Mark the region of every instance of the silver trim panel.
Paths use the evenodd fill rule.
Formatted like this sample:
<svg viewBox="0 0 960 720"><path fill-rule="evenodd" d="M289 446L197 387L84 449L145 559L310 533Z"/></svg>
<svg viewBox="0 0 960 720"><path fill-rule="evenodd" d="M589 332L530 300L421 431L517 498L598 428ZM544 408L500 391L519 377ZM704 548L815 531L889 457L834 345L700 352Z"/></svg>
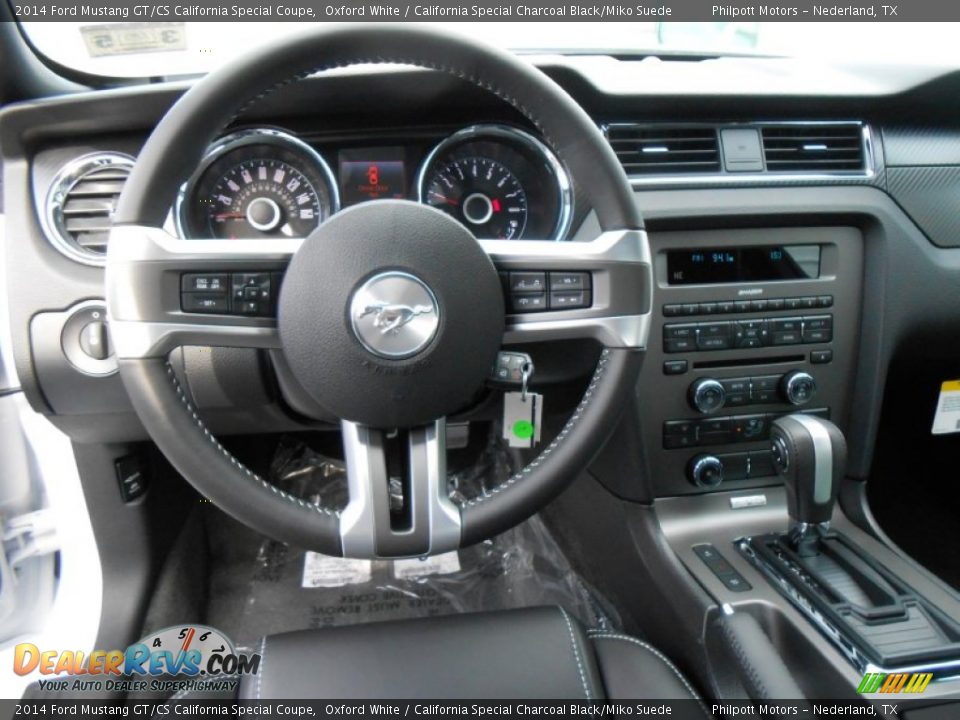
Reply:
<svg viewBox="0 0 960 720"><path fill-rule="evenodd" d="M458 549L461 536L461 521L459 509L450 499L447 491L445 418L409 431L409 495L407 499L411 509L412 527L398 531L391 528L389 486L384 444L384 432L347 421L341 422L347 472L349 501L340 518L340 531L343 556L361 558L389 558L431 555Z"/></svg>
<svg viewBox="0 0 960 720"><path fill-rule="evenodd" d="M564 166L552 151L541 141L529 133L507 125L491 124L478 124L461 129L444 139L429 152L421 163L416 176L417 197L419 202L424 203L424 186L427 171L436 159L444 152L457 145L488 137L502 138L519 143L529 148L543 159L556 180L559 207L553 237L536 240L561 241L566 240L573 218L573 203L572 184Z"/></svg>
<svg viewBox="0 0 960 720"><path fill-rule="evenodd" d="M831 439L829 434L818 418L797 413L791 416L805 428L809 434L813 443L815 460L814 471L814 503L822 504L830 500L833 483L833 448Z"/></svg>

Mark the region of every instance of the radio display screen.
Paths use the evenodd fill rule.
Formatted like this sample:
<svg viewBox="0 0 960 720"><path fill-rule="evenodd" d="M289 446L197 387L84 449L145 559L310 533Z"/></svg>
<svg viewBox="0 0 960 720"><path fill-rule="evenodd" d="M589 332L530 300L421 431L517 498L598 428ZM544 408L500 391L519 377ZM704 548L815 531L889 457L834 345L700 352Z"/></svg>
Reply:
<svg viewBox="0 0 960 720"><path fill-rule="evenodd" d="M402 148L388 147L384 148L342 149L339 154L339 171L341 204L345 207L364 201L387 198L403 198L407 197L406 178L406 170Z"/></svg>
<svg viewBox="0 0 960 720"><path fill-rule="evenodd" d="M820 276L821 246L808 244L785 246L720 247L676 250L667 251L667 272L669 285L677 285L762 282L775 281L813 279Z"/></svg>

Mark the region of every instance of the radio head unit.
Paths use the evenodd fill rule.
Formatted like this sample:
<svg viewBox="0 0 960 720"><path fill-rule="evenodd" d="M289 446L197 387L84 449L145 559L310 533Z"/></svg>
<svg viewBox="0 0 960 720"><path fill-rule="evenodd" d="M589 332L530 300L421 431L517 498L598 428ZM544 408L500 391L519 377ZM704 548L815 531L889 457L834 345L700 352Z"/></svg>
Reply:
<svg viewBox="0 0 960 720"><path fill-rule="evenodd" d="M820 275L821 246L816 244L798 245L775 245L732 247L715 247L671 250L667 251L667 281L671 285L742 283L817 279Z"/></svg>

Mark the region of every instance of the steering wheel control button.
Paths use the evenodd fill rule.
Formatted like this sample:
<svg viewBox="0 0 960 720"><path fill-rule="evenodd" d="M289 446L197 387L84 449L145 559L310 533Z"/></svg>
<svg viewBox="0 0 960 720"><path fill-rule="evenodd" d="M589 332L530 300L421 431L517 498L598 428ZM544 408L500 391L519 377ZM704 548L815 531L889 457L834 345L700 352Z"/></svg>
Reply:
<svg viewBox="0 0 960 720"><path fill-rule="evenodd" d="M555 291L578 290L590 290L592 285L591 280L591 274L587 272L550 272L550 290Z"/></svg>
<svg viewBox="0 0 960 720"><path fill-rule="evenodd" d="M504 299L499 272L472 233L454 218L431 207L408 201L386 199L350 206L320 225L300 246L286 270L279 296L278 326L283 353L293 377L312 401L337 418L374 428L404 428L431 423L471 404L486 384L502 344L505 325Z"/></svg>
<svg viewBox="0 0 960 720"><path fill-rule="evenodd" d="M511 296L511 308L513 312L524 313L537 312L547 310L547 297L546 293L539 293L535 294L527 294L519 295L515 294Z"/></svg>
<svg viewBox="0 0 960 720"><path fill-rule="evenodd" d="M188 273L182 275L181 282L181 288L183 292L222 293L226 293L228 289L229 276L226 274L206 274Z"/></svg>
<svg viewBox="0 0 960 720"><path fill-rule="evenodd" d="M583 291L551 291L549 298L550 310L579 309L585 308L590 306L590 293Z"/></svg>
<svg viewBox="0 0 960 720"><path fill-rule="evenodd" d="M378 274L368 280L354 292L350 304L350 319L354 333L362 345L370 352L382 358L400 359L415 355L428 345L435 337L440 324L440 307L432 290L421 280L415 276L404 272L391 271Z"/></svg>
<svg viewBox="0 0 960 720"><path fill-rule="evenodd" d="M87 375L98 377L110 375L117 371L118 365L109 334L109 329L106 317L106 308L102 301L90 301L80 304L68 311L60 333L61 348L69 363L77 370Z"/></svg>
<svg viewBox="0 0 960 720"><path fill-rule="evenodd" d="M229 314L230 310L230 299L228 295L224 294L194 293L186 293L181 296L181 308L184 312L195 313Z"/></svg>
<svg viewBox="0 0 960 720"><path fill-rule="evenodd" d="M711 414L723 408L725 403L726 395L724 387L719 381L709 378L703 378L694 382L689 389L689 401L692 408L703 414Z"/></svg>
<svg viewBox="0 0 960 720"><path fill-rule="evenodd" d="M105 321L93 321L82 328L79 339L80 346L84 353L97 360L104 360L113 354L112 348L107 330L107 326Z"/></svg>
<svg viewBox="0 0 960 720"><path fill-rule="evenodd" d="M546 272L511 272L509 275L509 288L511 293L543 293L547 290Z"/></svg>

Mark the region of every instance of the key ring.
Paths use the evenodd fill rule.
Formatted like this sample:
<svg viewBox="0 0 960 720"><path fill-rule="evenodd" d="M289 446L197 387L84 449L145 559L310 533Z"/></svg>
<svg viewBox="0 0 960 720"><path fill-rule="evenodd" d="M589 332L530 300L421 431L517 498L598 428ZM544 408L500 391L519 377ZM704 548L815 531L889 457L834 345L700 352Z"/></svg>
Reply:
<svg viewBox="0 0 960 720"><path fill-rule="evenodd" d="M532 362L529 361L524 363L521 369L521 400L524 404L527 400L528 391L527 393L528 380L532 375L534 370L534 366Z"/></svg>

